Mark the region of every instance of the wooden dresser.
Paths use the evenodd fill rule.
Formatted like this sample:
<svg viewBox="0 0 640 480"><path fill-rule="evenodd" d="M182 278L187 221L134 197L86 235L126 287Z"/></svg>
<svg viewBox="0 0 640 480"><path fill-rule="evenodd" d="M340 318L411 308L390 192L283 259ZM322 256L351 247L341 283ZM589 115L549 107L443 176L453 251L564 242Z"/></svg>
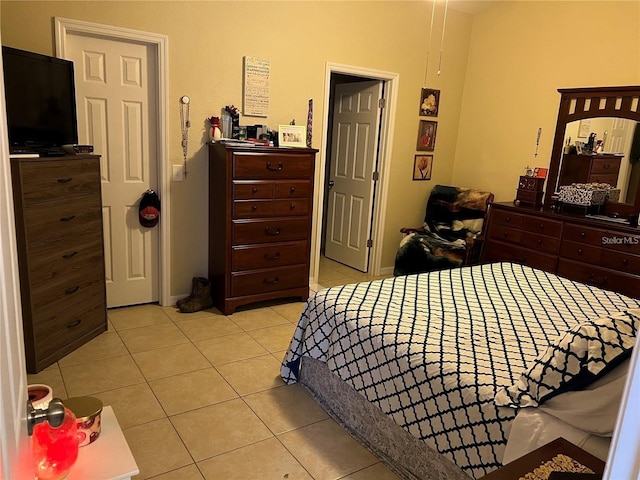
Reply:
<svg viewBox="0 0 640 480"><path fill-rule="evenodd" d="M617 187L619 170L621 165L622 155L606 154L599 154L595 155L587 154L564 154L562 160L562 168L560 173L558 185L569 185L572 183L607 183L613 187Z"/></svg>
<svg viewBox="0 0 640 480"><path fill-rule="evenodd" d="M295 297L306 300L308 296L311 223L316 149L280 148L254 146L240 147L228 147L217 143L209 145L209 276L212 283L212 295L215 306L226 315L232 314L237 307L245 304L278 298Z"/></svg>
<svg viewBox="0 0 640 480"><path fill-rule="evenodd" d="M583 216L556 213L548 210L517 206L510 203L495 203L490 206L487 231L481 262L511 261L551 272L584 283L619 292L640 299L640 229L612 222L587 218Z"/></svg>
<svg viewBox="0 0 640 480"><path fill-rule="evenodd" d="M93 155L78 155L64 157L11 159L12 177L19 265L27 372L36 373L68 354L107 329L106 295L102 219L100 157Z"/></svg>

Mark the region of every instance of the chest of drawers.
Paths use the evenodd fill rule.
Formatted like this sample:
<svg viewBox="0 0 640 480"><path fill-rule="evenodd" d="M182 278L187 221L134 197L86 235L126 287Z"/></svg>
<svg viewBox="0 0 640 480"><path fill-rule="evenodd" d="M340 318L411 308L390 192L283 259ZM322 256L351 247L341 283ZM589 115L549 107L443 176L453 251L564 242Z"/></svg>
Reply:
<svg viewBox="0 0 640 480"><path fill-rule="evenodd" d="M259 301L289 297L308 298L308 289L313 183L316 149L257 147L227 147L217 143L209 146L209 276L212 283L214 305L225 314L231 314L239 306Z"/></svg>
<svg viewBox="0 0 640 480"><path fill-rule="evenodd" d="M27 369L29 373L36 373L71 352L107 329L105 274L103 247L100 164L100 157L79 155L59 158L12 159L11 164L22 303L23 324Z"/></svg>
<svg viewBox="0 0 640 480"><path fill-rule="evenodd" d="M509 261L527 265L554 273L584 283L619 292L636 298L640 298L640 229L578 216L562 214L507 204L496 203L491 205L488 221L487 235L482 256L482 262Z"/></svg>
<svg viewBox="0 0 640 480"><path fill-rule="evenodd" d="M581 154L567 154L563 156L561 172L558 185L569 185L572 183L606 183L616 188L618 181L618 176L621 164L622 155L606 154L593 155Z"/></svg>

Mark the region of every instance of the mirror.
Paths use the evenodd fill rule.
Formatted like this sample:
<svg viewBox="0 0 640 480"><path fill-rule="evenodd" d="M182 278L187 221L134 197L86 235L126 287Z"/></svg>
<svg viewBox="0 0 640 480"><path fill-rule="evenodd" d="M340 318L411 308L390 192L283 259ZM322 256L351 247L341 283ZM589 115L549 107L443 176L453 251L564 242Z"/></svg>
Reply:
<svg viewBox="0 0 640 480"><path fill-rule="evenodd" d="M638 161L633 159L636 146L634 140L639 134L637 125L640 120L640 86L623 86L621 87L606 87L559 89L561 97L550 163L544 203L546 207L550 206L552 197L560 182L561 167L567 168L569 153L563 161L564 149L570 132L574 132L575 140L586 142L590 133L596 133L598 139L604 140L604 153L611 153L610 159L620 158L619 167L615 168L616 162L612 162L610 167L617 171L617 186L625 188L626 192L619 202L605 202L604 214L616 213L624 217L640 212L640 180L634 181L635 176L640 175ZM616 129L623 125L631 139L620 140ZM608 138L603 138L606 129ZM570 177L564 177L563 184ZM621 122L626 119L632 123Z"/></svg>
<svg viewBox="0 0 640 480"><path fill-rule="evenodd" d="M640 123L631 120L612 117L601 117L584 119L567 123L564 134L562 158L556 188L573 183L607 183L620 191L618 202L623 203L633 203L640 183ZM579 153L581 144L587 143L591 134L602 144L598 154L586 152ZM588 164L592 158L599 160L595 173L589 171Z"/></svg>

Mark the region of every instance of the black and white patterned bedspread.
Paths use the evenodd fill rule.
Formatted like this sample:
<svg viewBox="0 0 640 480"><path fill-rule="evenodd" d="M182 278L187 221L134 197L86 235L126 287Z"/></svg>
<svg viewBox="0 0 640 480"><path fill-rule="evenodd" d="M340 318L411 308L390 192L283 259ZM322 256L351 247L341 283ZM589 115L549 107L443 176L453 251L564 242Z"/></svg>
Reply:
<svg viewBox="0 0 640 480"><path fill-rule="evenodd" d="M283 362L281 374L286 383L296 382L301 357L308 356L326 362L331 371L416 437L425 441L475 478L499 467L515 410L494 405L494 396L500 387L510 386L526 368L559 333L581 321L640 305L640 301L568 280L543 271L508 263L496 263L335 287L315 293L308 301Z"/></svg>

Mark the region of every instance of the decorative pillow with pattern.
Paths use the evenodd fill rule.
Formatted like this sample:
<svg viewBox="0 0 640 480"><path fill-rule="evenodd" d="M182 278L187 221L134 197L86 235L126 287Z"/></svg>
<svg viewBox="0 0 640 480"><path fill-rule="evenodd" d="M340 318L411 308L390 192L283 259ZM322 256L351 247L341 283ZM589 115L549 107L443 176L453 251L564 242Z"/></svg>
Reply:
<svg viewBox="0 0 640 480"><path fill-rule="evenodd" d="M626 359L630 357L640 325L640 309L631 309L582 323L561 334L533 363L529 369L521 375L514 385L498 390L494 400L497 406L522 407L535 407L542 404L547 400L566 391L582 389L607 373Z"/></svg>

